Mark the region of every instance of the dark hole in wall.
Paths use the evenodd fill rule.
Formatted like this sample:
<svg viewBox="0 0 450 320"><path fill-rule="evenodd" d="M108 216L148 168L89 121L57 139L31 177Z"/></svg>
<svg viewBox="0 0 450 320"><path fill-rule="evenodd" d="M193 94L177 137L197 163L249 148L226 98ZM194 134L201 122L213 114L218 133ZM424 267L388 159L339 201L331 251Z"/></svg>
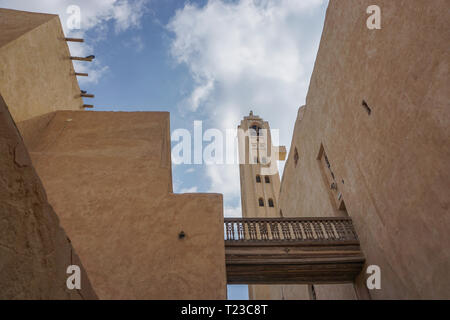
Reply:
<svg viewBox="0 0 450 320"><path fill-rule="evenodd" d="M370 108L365 100L363 100L362 103L362 105L366 110L369 115L371 115L371 108Z"/></svg>

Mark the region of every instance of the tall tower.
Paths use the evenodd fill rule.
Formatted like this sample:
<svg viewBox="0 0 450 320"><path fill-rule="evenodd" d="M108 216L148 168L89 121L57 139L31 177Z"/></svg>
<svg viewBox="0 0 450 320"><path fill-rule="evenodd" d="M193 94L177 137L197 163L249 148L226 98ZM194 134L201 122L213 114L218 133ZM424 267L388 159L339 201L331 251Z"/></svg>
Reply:
<svg viewBox="0 0 450 320"><path fill-rule="evenodd" d="M280 213L278 208L278 204L280 189L280 178L276 160L285 160L286 152L286 147L273 147L269 123L258 116L254 115L251 110L250 114L243 119L238 127L239 134L238 137L240 161L240 175L241 193L242 213L243 217L279 217ZM279 157L274 157L277 153Z"/></svg>
<svg viewBox="0 0 450 320"><path fill-rule="evenodd" d="M251 218L278 217L282 216L278 205L280 190L280 178L276 160L285 160L286 154L286 147L273 147L269 123L251 112L243 119L238 127L238 140L239 150L242 214L244 218ZM249 285L248 287L250 300L255 300L268 299L279 296L282 300L281 292L283 292L282 286L266 285ZM279 155L275 158L271 155ZM272 292L276 292L275 296Z"/></svg>

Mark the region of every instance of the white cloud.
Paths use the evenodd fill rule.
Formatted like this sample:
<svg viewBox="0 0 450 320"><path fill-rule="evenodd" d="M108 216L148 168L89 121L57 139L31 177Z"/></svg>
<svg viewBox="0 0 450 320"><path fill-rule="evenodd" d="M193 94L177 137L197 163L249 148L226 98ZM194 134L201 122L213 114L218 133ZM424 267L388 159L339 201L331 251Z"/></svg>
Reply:
<svg viewBox="0 0 450 320"><path fill-rule="evenodd" d="M140 27L140 22L144 12L143 8L146 2L145 0L137 0L133 1L116 1L112 7L112 11L110 15L110 19L114 19L116 21L115 28L116 32L121 32L133 27Z"/></svg>
<svg viewBox="0 0 450 320"><path fill-rule="evenodd" d="M79 33L83 33L88 30L99 27L109 21L113 21L115 30L119 32L135 27L139 27L141 19L143 15L145 6L148 0L80 0L76 1L70 0L41 0L37 1L23 0L0 0L0 7L28 11L55 14L59 14L62 25L66 34ZM72 5L80 6L81 14L81 30L70 30L67 26L67 21L71 15L66 10Z"/></svg>
<svg viewBox="0 0 450 320"><path fill-rule="evenodd" d="M241 207L240 206L236 207L228 207L226 206L224 210L224 217L229 218L238 218L242 217Z"/></svg>
<svg viewBox="0 0 450 320"><path fill-rule="evenodd" d="M124 44L127 47L133 48L137 53L142 52L142 51L145 47L144 40L139 36L132 36L129 41L125 41Z"/></svg>
<svg viewBox="0 0 450 320"><path fill-rule="evenodd" d="M128 29L140 27L141 20L145 11L146 3L150 0L80 0L76 1L70 0L41 0L37 1L23 0L0 0L0 7L27 11L58 14L60 18L66 36L71 37L83 37L87 31L93 30L96 34L96 40L104 40L108 31L107 23L112 22L116 33L122 32ZM96 83L103 74L108 70L107 66L102 65L101 60L97 58L95 64L78 63L74 63L77 71L90 73L88 78L83 77L79 79L80 83L92 82ZM67 12L67 8L71 5L76 5L80 7L81 11L81 30L72 30L68 28L67 23L70 16ZM84 56L95 54L94 44L77 44L69 43L70 50L72 55Z"/></svg>
<svg viewBox="0 0 450 320"><path fill-rule="evenodd" d="M190 107L191 111L197 111L198 108L200 104L211 92L214 87L214 83L211 79L202 84L198 86L197 86L190 96L188 106Z"/></svg>
<svg viewBox="0 0 450 320"><path fill-rule="evenodd" d="M195 87L180 105L182 109L195 112L206 118L210 125L219 129L236 128L243 116L251 110L271 123L271 129L280 129L280 143L289 147L293 131L293 127L298 108L304 104L311 74L320 39L327 0L240 0L234 1L210 0L202 7L188 3L172 18L167 27L172 33L171 54L177 64L186 64L192 76ZM240 195L238 166L208 166L206 172L211 181L210 191L224 193L226 204L236 203L236 197Z"/></svg>
<svg viewBox="0 0 450 320"><path fill-rule="evenodd" d="M180 190L180 193L196 193L198 191L198 187L194 186L195 187L188 188L184 188Z"/></svg>
<svg viewBox="0 0 450 320"><path fill-rule="evenodd" d="M192 166L191 168L189 168L184 172L187 173L191 173L195 172L195 170Z"/></svg>
<svg viewBox="0 0 450 320"><path fill-rule="evenodd" d="M206 172L211 182L210 192L214 192L221 193L227 196L225 200L226 203L230 203L230 199L239 196L240 192L240 188L239 165L229 165L206 165Z"/></svg>

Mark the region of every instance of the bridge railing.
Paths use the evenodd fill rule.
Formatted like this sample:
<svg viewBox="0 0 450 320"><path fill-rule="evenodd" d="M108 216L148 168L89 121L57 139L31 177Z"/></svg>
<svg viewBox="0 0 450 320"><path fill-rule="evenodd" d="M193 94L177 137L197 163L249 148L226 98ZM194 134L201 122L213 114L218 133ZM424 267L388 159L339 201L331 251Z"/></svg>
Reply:
<svg viewBox="0 0 450 320"><path fill-rule="evenodd" d="M281 244L285 245L294 244L335 244L359 244L358 238L353 226L351 218L337 217L327 217L323 218L316 217L312 218L224 218L224 232L226 245L274 245Z"/></svg>

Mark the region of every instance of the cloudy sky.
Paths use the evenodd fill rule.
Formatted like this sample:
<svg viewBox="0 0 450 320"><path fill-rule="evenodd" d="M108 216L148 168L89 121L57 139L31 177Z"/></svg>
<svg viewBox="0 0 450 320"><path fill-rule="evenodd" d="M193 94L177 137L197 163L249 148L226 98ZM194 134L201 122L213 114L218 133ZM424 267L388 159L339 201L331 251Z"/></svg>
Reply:
<svg viewBox="0 0 450 320"><path fill-rule="evenodd" d="M94 63L76 63L77 72L89 72L89 78L79 77L80 87L97 96L92 101L97 111L171 111L171 130L184 129L193 134L194 121L202 121L203 131L214 128L223 131L237 127L241 118L252 111L270 122L271 128L279 130L280 143L289 147L298 108L304 104L323 26L328 0L77 0L0 0L0 7L59 14L67 36L84 37L86 44L69 44L73 55L97 55ZM224 194L225 216L241 216L239 174L237 165L179 164L173 166L174 192L216 192ZM75 30L68 29L69 5L78 5L81 11L81 29ZM230 289L230 298L242 298L242 290Z"/></svg>

